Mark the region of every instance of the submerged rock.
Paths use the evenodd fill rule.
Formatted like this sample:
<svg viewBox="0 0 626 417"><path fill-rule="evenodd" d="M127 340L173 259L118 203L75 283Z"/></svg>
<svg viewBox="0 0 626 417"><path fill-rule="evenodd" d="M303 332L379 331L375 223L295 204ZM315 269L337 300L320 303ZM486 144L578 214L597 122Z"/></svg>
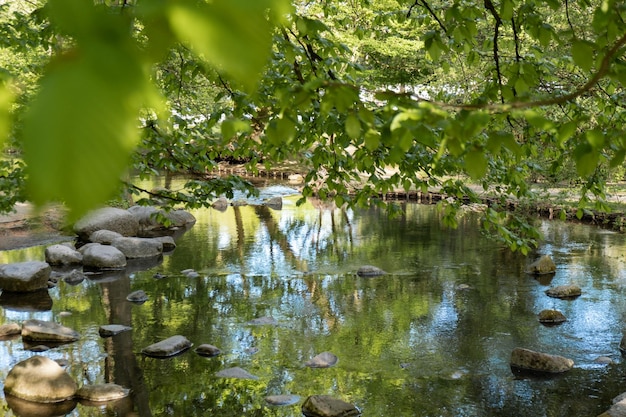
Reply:
<svg viewBox="0 0 626 417"><path fill-rule="evenodd" d="M99 327L99 335L104 338L111 337L126 331L132 330L132 327L123 325L115 324L109 325L103 325Z"/></svg>
<svg viewBox="0 0 626 417"><path fill-rule="evenodd" d="M297 395L273 395L265 397L265 401L269 404L275 406L286 406L294 404L300 401L300 397Z"/></svg>
<svg viewBox="0 0 626 417"><path fill-rule="evenodd" d="M170 230L193 225L196 221L195 217L190 212L183 210L174 210L168 211L150 206L141 206L135 205L126 210L133 215L139 224L139 233L143 235L154 235L154 231ZM164 220L166 224L161 221Z"/></svg>
<svg viewBox="0 0 626 417"><path fill-rule="evenodd" d="M97 384L84 386L77 390L76 397L80 399L95 402L114 401L128 396L130 390L116 384L110 383L106 383L102 384Z"/></svg>
<svg viewBox="0 0 626 417"><path fill-rule="evenodd" d="M22 328L22 339L32 342L38 342L43 341L61 343L66 343L73 342L79 339L80 337L79 333L72 329L53 322L32 319L24 322Z"/></svg>
<svg viewBox="0 0 626 417"><path fill-rule="evenodd" d="M256 376L251 374L247 371L239 367L235 367L231 368L227 368L216 373L216 376L224 378L245 379L249 379L256 380L260 379Z"/></svg>
<svg viewBox="0 0 626 417"><path fill-rule="evenodd" d="M338 361L337 356L330 352L323 352L310 359L309 361L305 362L305 366L313 368L326 368L334 366Z"/></svg>
<svg viewBox="0 0 626 417"><path fill-rule="evenodd" d="M580 287L574 284L567 284L569 285L564 285L551 288L546 290L546 294L551 297L555 298L568 299L575 298L581 295L582 291Z"/></svg>
<svg viewBox="0 0 626 417"><path fill-rule="evenodd" d="M360 267L357 271L357 275L361 277L373 277L377 276L386 275L387 273L383 270L375 266L369 265L365 265Z"/></svg>
<svg viewBox="0 0 626 417"><path fill-rule="evenodd" d="M15 365L8 374L4 384L4 390L5 394L14 396L22 399L36 402L47 403L60 402L72 398L75 394L77 390L77 386L75 382L58 363L46 357L40 356L34 356Z"/></svg>
<svg viewBox="0 0 626 417"><path fill-rule="evenodd" d="M517 370L537 372L537 373L552 374L562 373L571 370L574 364L573 360L560 356L537 352L527 349L517 348L513 350L511 355L510 364L513 369L517 368Z"/></svg>
<svg viewBox="0 0 626 417"><path fill-rule="evenodd" d="M544 255L532 263L528 266L527 273L532 274L545 274L554 273L556 270L556 265L552 259L549 255Z"/></svg>
<svg viewBox="0 0 626 417"><path fill-rule="evenodd" d="M279 323L273 317L269 316L263 316L265 317L261 317L253 319L247 322L248 325L258 326L267 325L276 325Z"/></svg>
<svg viewBox="0 0 626 417"><path fill-rule="evenodd" d="M361 414L360 410L354 405L328 395L312 395L307 398L302 406L302 413L308 417L351 417L360 416Z"/></svg>
<svg viewBox="0 0 626 417"><path fill-rule="evenodd" d="M213 357L218 355L221 354L221 350L215 346L210 344L200 344L195 350L196 353L201 356L208 357Z"/></svg>
<svg viewBox="0 0 626 417"><path fill-rule="evenodd" d="M546 324L561 324L567 320L563 313L557 310L550 309L546 309L541 311L538 315L538 319L541 323Z"/></svg>
<svg viewBox="0 0 626 417"><path fill-rule="evenodd" d="M136 303L143 303L147 301L148 299L148 295L142 290L138 290L129 294L126 298L128 301Z"/></svg>
<svg viewBox="0 0 626 417"><path fill-rule="evenodd" d="M226 198L222 197L221 197L214 201L211 205L211 207L221 212L225 212L229 206L229 202Z"/></svg>
<svg viewBox="0 0 626 417"><path fill-rule="evenodd" d="M281 210L283 206L283 201L282 197L278 196L276 196L264 201L263 205L272 209L277 210Z"/></svg>
<svg viewBox="0 0 626 417"><path fill-rule="evenodd" d="M48 282L51 272L51 267L47 262L32 261L0 265L0 289L12 292L30 292L48 288Z"/></svg>
<svg viewBox="0 0 626 417"><path fill-rule="evenodd" d="M191 347L192 343L186 338L180 335L176 335L151 345L143 349L142 353L147 356L158 358L166 358L171 357L183 352Z"/></svg>

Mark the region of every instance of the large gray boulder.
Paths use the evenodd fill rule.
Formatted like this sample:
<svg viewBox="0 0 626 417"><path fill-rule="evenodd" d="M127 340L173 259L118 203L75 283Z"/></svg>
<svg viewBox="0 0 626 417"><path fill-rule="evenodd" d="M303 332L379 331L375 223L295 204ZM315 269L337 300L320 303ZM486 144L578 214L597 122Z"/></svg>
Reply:
<svg viewBox="0 0 626 417"><path fill-rule="evenodd" d="M80 249L83 256L83 266L98 269L118 269L123 268L127 265L126 257L123 252L113 246L96 244L89 244Z"/></svg>
<svg viewBox="0 0 626 417"><path fill-rule="evenodd" d="M78 340L80 337L79 333L68 327L52 322L33 319L23 322L21 334L24 340L32 342L43 342L66 343L72 342Z"/></svg>
<svg viewBox="0 0 626 417"><path fill-rule="evenodd" d="M152 232L160 230L168 230L191 226L196 222L195 217L190 213L184 210L177 210L167 211L150 206L132 206L127 211L138 221L140 229L140 234ZM165 224L161 221L165 219Z"/></svg>
<svg viewBox="0 0 626 417"><path fill-rule="evenodd" d="M13 367L8 374L4 383L4 390L5 394L30 401L44 403L50 403L59 402L73 398L77 390L77 384L65 370L56 362L46 357L37 355L20 362Z"/></svg>
<svg viewBox="0 0 626 417"><path fill-rule="evenodd" d="M0 289L13 292L27 292L36 291L41 289L48 288L48 281L50 277L51 267L47 262L33 261L24 262L0 265Z"/></svg>
<svg viewBox="0 0 626 417"><path fill-rule="evenodd" d="M511 354L510 365L514 370L528 371L533 372L547 374L556 374L568 371L574 366L574 361L565 357L538 352L522 348L515 348Z"/></svg>
<svg viewBox="0 0 626 417"><path fill-rule="evenodd" d="M58 266L78 264L82 263L82 254L76 250L66 245L60 244L57 244L50 246L45 249L45 259L48 264Z"/></svg>
<svg viewBox="0 0 626 417"><path fill-rule="evenodd" d="M91 234L99 230L107 230L119 233L123 236L137 236L139 229L139 223L133 215L126 210L110 207L105 207L91 212L74 224L74 232L83 240L88 240Z"/></svg>
<svg viewBox="0 0 626 417"><path fill-rule="evenodd" d="M112 240L111 246L116 248L122 252L128 260L129 259L148 258L158 256L163 253L163 243L157 239L133 237L123 237Z"/></svg>
<svg viewBox="0 0 626 417"><path fill-rule="evenodd" d="M360 416L361 414L359 409L354 405L328 395L312 395L307 398L301 408L303 414L308 417L347 417Z"/></svg>

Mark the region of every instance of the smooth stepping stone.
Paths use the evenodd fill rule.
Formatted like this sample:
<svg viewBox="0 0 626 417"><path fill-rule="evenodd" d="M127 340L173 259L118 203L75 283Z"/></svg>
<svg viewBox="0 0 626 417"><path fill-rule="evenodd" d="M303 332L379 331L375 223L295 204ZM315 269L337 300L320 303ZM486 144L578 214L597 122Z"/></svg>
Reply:
<svg viewBox="0 0 626 417"><path fill-rule="evenodd" d="M76 397L79 399L94 402L104 402L117 400L128 396L130 390L116 384L110 383L105 383L103 384L98 384L83 386L76 393Z"/></svg>
<svg viewBox="0 0 626 417"><path fill-rule="evenodd" d="M48 403L59 402L73 398L77 390L76 382L72 378L58 363L46 357L36 355L18 363L10 370L4 382L4 390L5 394L10 395L26 400L42 403Z"/></svg>
<svg viewBox="0 0 626 417"><path fill-rule="evenodd" d="M67 343L77 341L80 337L79 333L70 328L61 325L53 322L32 319L24 322L23 324L21 333L24 340L32 342L48 341L49 342Z"/></svg>
<svg viewBox="0 0 626 417"><path fill-rule="evenodd" d="M213 357L219 355L221 352L221 350L215 346L210 344L201 344L194 350L198 355L206 357Z"/></svg>
<svg viewBox="0 0 626 417"><path fill-rule="evenodd" d="M302 413L307 417L353 417L360 416L361 414L360 410L354 405L328 395L314 395L308 397L302 406Z"/></svg>
<svg viewBox="0 0 626 417"><path fill-rule="evenodd" d="M143 349L142 353L147 356L158 358L166 358L171 357L183 352L191 347L192 343L186 338L180 335L176 335L151 345Z"/></svg>
<svg viewBox="0 0 626 417"><path fill-rule="evenodd" d="M126 298L126 300L135 303L145 303L149 298L145 291L141 290L136 290L138 291L131 292Z"/></svg>
<svg viewBox="0 0 626 417"><path fill-rule="evenodd" d="M365 265L360 267L357 271L357 275L361 277L373 277L385 275L387 274L385 271L375 266L369 265Z"/></svg>
<svg viewBox="0 0 626 417"><path fill-rule="evenodd" d="M265 401L270 405L277 406L286 406L294 404L300 401L300 396L296 395L273 395L265 397Z"/></svg>
<svg viewBox="0 0 626 417"><path fill-rule="evenodd" d="M111 337L123 332L128 331L132 329L132 327L127 326L123 325L113 324L111 325L103 325L99 327L99 335L104 338L109 337Z"/></svg>

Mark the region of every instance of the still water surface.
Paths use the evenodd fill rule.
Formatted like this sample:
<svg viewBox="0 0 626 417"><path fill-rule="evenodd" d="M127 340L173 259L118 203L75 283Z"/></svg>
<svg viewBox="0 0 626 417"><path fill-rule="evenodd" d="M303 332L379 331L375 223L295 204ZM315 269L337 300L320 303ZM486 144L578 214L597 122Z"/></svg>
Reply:
<svg viewBox="0 0 626 417"><path fill-rule="evenodd" d="M281 212L262 207L229 207L224 213L211 209L193 211L198 223L177 239L177 249L152 265L138 265L120 273L71 285L63 282L49 292L53 302L50 310L29 312L27 307L0 302L0 324L35 318L56 321L81 332L81 341L43 353L51 358L69 360L69 371L79 384L113 382L133 389L128 400L100 407L77 404L70 416L299 416L301 403L310 394L329 394L357 405L365 416L595 416L609 408L613 397L626 390L626 374L618 348L626 310L625 236L593 227L555 222L539 223L546 240L532 260L511 252L481 234L474 214L464 216L457 231L442 227L434 206L405 205L403 216L389 220L381 210L343 211L309 203L296 208L297 196L286 198ZM517 346L570 357L577 363L571 372L553 379L516 379L508 366L510 353ZM199 357L191 350L165 361L141 356L141 348L179 333L198 345L209 342L224 352L216 358ZM0 383L14 364L32 355L18 339L0 341ZM524 273L527 264L540 254L550 254L559 267L555 276L537 279ZM548 287L572 282L582 287L584 295L570 302L547 297L544 292ZM0 263L43 259L43 247L0 253ZM559 327L545 327L537 322L537 312L551 307L562 311L569 320ZM309 369L302 364L325 350L339 356L338 365L327 369ZM108 339L99 338L98 327L107 323L132 325L133 330ZM302 397L297 405L278 407L265 404L265 396L290 393ZM222 379L214 374L235 365L260 378L256 380ZM388 270L389 275L375 278L357 278L355 271L366 263ZM140 306L125 300L130 292L142 289L150 299ZM254 326L247 322L258 317L274 317L278 325ZM15 415L0 396L0 412L7 416ZM189 279L180 272L193 267L201 277ZM615 361L608 366L595 362L602 355ZM168 277L155 280L156 272Z"/></svg>

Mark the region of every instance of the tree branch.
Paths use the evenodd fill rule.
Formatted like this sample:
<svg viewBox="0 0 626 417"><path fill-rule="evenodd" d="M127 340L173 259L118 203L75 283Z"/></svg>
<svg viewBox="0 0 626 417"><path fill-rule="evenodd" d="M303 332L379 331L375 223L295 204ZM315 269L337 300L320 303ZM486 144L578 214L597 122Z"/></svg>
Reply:
<svg viewBox="0 0 626 417"><path fill-rule="evenodd" d="M607 52L603 59L599 68L593 76L580 88L570 93L551 98L525 102L521 101L498 104L454 104L421 99L416 99L419 101L431 103L436 106L444 109L467 110L484 110L499 113L505 112L513 110L561 104L573 100L591 90L597 82L607 74L610 68L611 60L617 56L620 49L626 45L626 33L613 44L613 45ZM396 93L394 95L408 97L413 100L416 98L409 93ZM391 91L387 94L394 94Z"/></svg>
<svg viewBox="0 0 626 417"><path fill-rule="evenodd" d="M409 18L414 7L418 6L421 4L437 22L446 35L447 35L448 31L446 27L443 23L435 13L433 9L430 6L425 0L415 0L415 4L411 5L407 13L406 17Z"/></svg>
<svg viewBox="0 0 626 417"><path fill-rule="evenodd" d="M502 24L502 21L496 9L491 0L484 0L484 5L487 10L491 13L495 20L494 34L493 39L493 58L495 63L496 73L497 80L500 92L500 99L503 104L504 102L503 89L502 76L500 67L499 56L498 43L499 33L499 29Z"/></svg>

